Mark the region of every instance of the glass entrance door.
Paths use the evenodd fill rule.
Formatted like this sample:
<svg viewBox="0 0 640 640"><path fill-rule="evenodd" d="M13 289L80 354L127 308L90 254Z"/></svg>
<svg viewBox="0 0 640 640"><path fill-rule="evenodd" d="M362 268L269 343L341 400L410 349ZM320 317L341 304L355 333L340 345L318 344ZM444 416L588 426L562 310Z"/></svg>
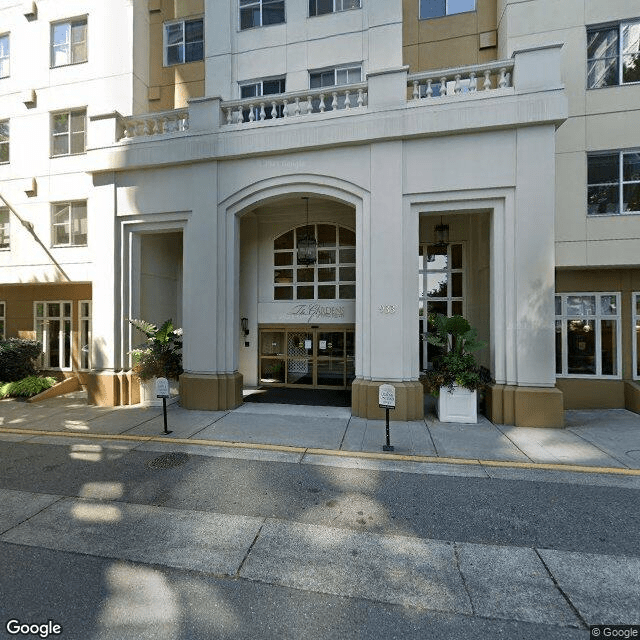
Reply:
<svg viewBox="0 0 640 640"><path fill-rule="evenodd" d="M354 329L350 327L312 328L302 327L261 328L259 364L260 384L274 386L345 389L349 387L355 375L355 350Z"/></svg>

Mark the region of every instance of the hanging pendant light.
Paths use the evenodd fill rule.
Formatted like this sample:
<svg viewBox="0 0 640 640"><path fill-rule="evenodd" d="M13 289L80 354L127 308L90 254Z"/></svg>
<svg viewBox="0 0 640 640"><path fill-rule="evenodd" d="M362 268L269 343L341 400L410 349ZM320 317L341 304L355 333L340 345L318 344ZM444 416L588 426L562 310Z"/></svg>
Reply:
<svg viewBox="0 0 640 640"><path fill-rule="evenodd" d="M443 224L443 220L441 215L441 223L435 227L435 246L443 248L447 247L449 243L449 225Z"/></svg>
<svg viewBox="0 0 640 640"><path fill-rule="evenodd" d="M306 202L306 226L304 230L297 238L297 265L310 266L316 263L317 257L317 241L315 235L315 229L309 225L309 197L302 197Z"/></svg>

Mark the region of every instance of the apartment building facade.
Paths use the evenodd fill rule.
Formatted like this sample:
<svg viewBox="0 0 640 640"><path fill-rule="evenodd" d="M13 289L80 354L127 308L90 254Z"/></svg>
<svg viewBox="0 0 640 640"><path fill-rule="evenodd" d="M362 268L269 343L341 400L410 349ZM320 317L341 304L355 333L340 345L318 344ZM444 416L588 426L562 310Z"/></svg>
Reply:
<svg viewBox="0 0 640 640"><path fill-rule="evenodd" d="M242 386L351 388L353 415L378 418L377 388L386 381L397 386L397 419L421 418L424 392L419 378L433 355L424 339L428 313L464 314L488 344L479 356L497 381L487 396L487 413L496 423L561 426L564 407L640 407L640 264L638 81L640 15L633 0L602 4L589 0L515 2L506 0L121 0L105 3L6 0L0 3L0 186L1 195L0 308L5 336L35 336L45 343L44 366L65 375L78 374L94 404L129 404L140 399L128 355L137 340L125 318L172 319L184 328L184 368L180 383L181 403L188 408L225 409L242 403Z"/></svg>

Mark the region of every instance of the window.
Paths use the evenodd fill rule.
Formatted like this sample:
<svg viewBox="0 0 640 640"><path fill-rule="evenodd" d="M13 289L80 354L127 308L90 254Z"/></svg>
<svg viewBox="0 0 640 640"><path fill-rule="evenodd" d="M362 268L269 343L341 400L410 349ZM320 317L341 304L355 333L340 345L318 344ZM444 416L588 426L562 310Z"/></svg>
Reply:
<svg viewBox="0 0 640 640"><path fill-rule="evenodd" d="M5 120L0 122L0 164L7 163L10 161L10 149L9 142L10 138L9 121Z"/></svg>
<svg viewBox="0 0 640 640"><path fill-rule="evenodd" d="M0 248L5 250L10 248L10 212L8 208L0 208Z"/></svg>
<svg viewBox="0 0 640 640"><path fill-rule="evenodd" d="M285 23L285 5L284 0L239 0L240 12L240 28L241 30L273 24Z"/></svg>
<svg viewBox="0 0 640 640"><path fill-rule="evenodd" d="M615 214L640 212L640 151L619 151L613 152L588 154L587 158L588 166L588 215L609 214Z"/></svg>
<svg viewBox="0 0 640 640"><path fill-rule="evenodd" d="M425 370L429 369L433 358L440 354L440 350L436 347L428 344L424 336L433 329L428 321L429 314L439 314L447 316L458 315L464 315L464 248L462 244L457 243L444 246L432 245L421 245L419 249L419 286L418 301L421 344L420 355L420 369Z"/></svg>
<svg viewBox="0 0 640 640"><path fill-rule="evenodd" d="M80 346L79 365L81 369L91 369L91 350L92 326L91 309L92 305L91 301L79 301L79 332Z"/></svg>
<svg viewBox="0 0 640 640"><path fill-rule="evenodd" d="M323 70L310 72L310 88L312 89L359 83L362 79L362 69L361 65L352 65Z"/></svg>
<svg viewBox="0 0 640 640"><path fill-rule="evenodd" d="M184 20L165 25L164 35L165 33L165 54L164 65L168 66L204 60L204 51L203 18L192 20Z"/></svg>
<svg viewBox="0 0 640 640"><path fill-rule="evenodd" d="M52 204L52 246L81 246L87 244L87 205L86 201L72 202L56 203Z"/></svg>
<svg viewBox="0 0 640 640"><path fill-rule="evenodd" d="M51 115L52 144L52 156L71 155L85 152L86 148L86 141L85 137L86 127L86 109L56 113Z"/></svg>
<svg viewBox="0 0 640 640"><path fill-rule="evenodd" d="M640 292L636 292L632 294L632 306L633 324L632 328L634 359L634 379L640 379Z"/></svg>
<svg viewBox="0 0 640 640"><path fill-rule="evenodd" d="M361 0L309 0L309 16L316 16L336 12L346 11L352 9L359 9L361 6Z"/></svg>
<svg viewBox="0 0 640 640"><path fill-rule="evenodd" d="M37 340L43 345L42 367L46 369L71 369L71 365L72 305L71 301L58 301L52 302L34 302L34 324Z"/></svg>
<svg viewBox="0 0 640 640"><path fill-rule="evenodd" d="M466 12L475 11L476 7L475 0L420 0L420 19L434 18Z"/></svg>
<svg viewBox="0 0 640 640"><path fill-rule="evenodd" d="M6 340L5 320L6 322L6 307L5 302L0 302L0 340Z"/></svg>
<svg viewBox="0 0 640 640"><path fill-rule="evenodd" d="M613 25L591 28L587 29L587 87L591 89L640 82L640 20Z"/></svg>
<svg viewBox="0 0 640 640"><path fill-rule="evenodd" d="M0 35L0 78L4 78L10 76L10 39L9 34Z"/></svg>
<svg viewBox="0 0 640 640"><path fill-rule="evenodd" d="M275 239L274 244L274 300L320 300L355 299L356 262L355 257L355 234L352 230L333 224L316 224L311 226L317 240L317 262L311 266L297 265L297 237L303 237L307 230L306 226L291 230Z"/></svg>
<svg viewBox="0 0 640 640"><path fill-rule="evenodd" d="M51 25L51 67L57 67L87 62L87 17L74 20L57 23Z"/></svg>
<svg viewBox="0 0 640 640"><path fill-rule="evenodd" d="M273 78L275 79L264 80L240 85L240 99L262 96L280 94L285 92L285 78ZM255 120L260 120L260 106L255 106L253 116ZM243 120L247 123L250 119L250 110L243 110ZM283 106L281 105L276 108L278 118L283 116ZM267 108L265 111L265 119L272 119L271 109Z"/></svg>
<svg viewBox="0 0 640 640"><path fill-rule="evenodd" d="M577 293L556 295L555 299L556 363L556 372L558 376L581 376L620 378L621 365L620 302L618 293Z"/></svg>

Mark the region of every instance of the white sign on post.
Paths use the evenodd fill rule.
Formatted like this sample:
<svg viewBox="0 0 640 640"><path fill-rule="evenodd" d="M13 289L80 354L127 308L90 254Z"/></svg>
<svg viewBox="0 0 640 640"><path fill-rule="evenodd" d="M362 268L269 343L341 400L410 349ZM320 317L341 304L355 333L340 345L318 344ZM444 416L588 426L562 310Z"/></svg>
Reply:
<svg viewBox="0 0 640 640"><path fill-rule="evenodd" d="M388 384L384 384L379 387L379 407L386 408L395 409L395 389L392 385Z"/></svg>
<svg viewBox="0 0 640 640"><path fill-rule="evenodd" d="M157 398L163 397L168 398L170 394L169 393L169 381L165 378L157 378L155 385L156 393Z"/></svg>

